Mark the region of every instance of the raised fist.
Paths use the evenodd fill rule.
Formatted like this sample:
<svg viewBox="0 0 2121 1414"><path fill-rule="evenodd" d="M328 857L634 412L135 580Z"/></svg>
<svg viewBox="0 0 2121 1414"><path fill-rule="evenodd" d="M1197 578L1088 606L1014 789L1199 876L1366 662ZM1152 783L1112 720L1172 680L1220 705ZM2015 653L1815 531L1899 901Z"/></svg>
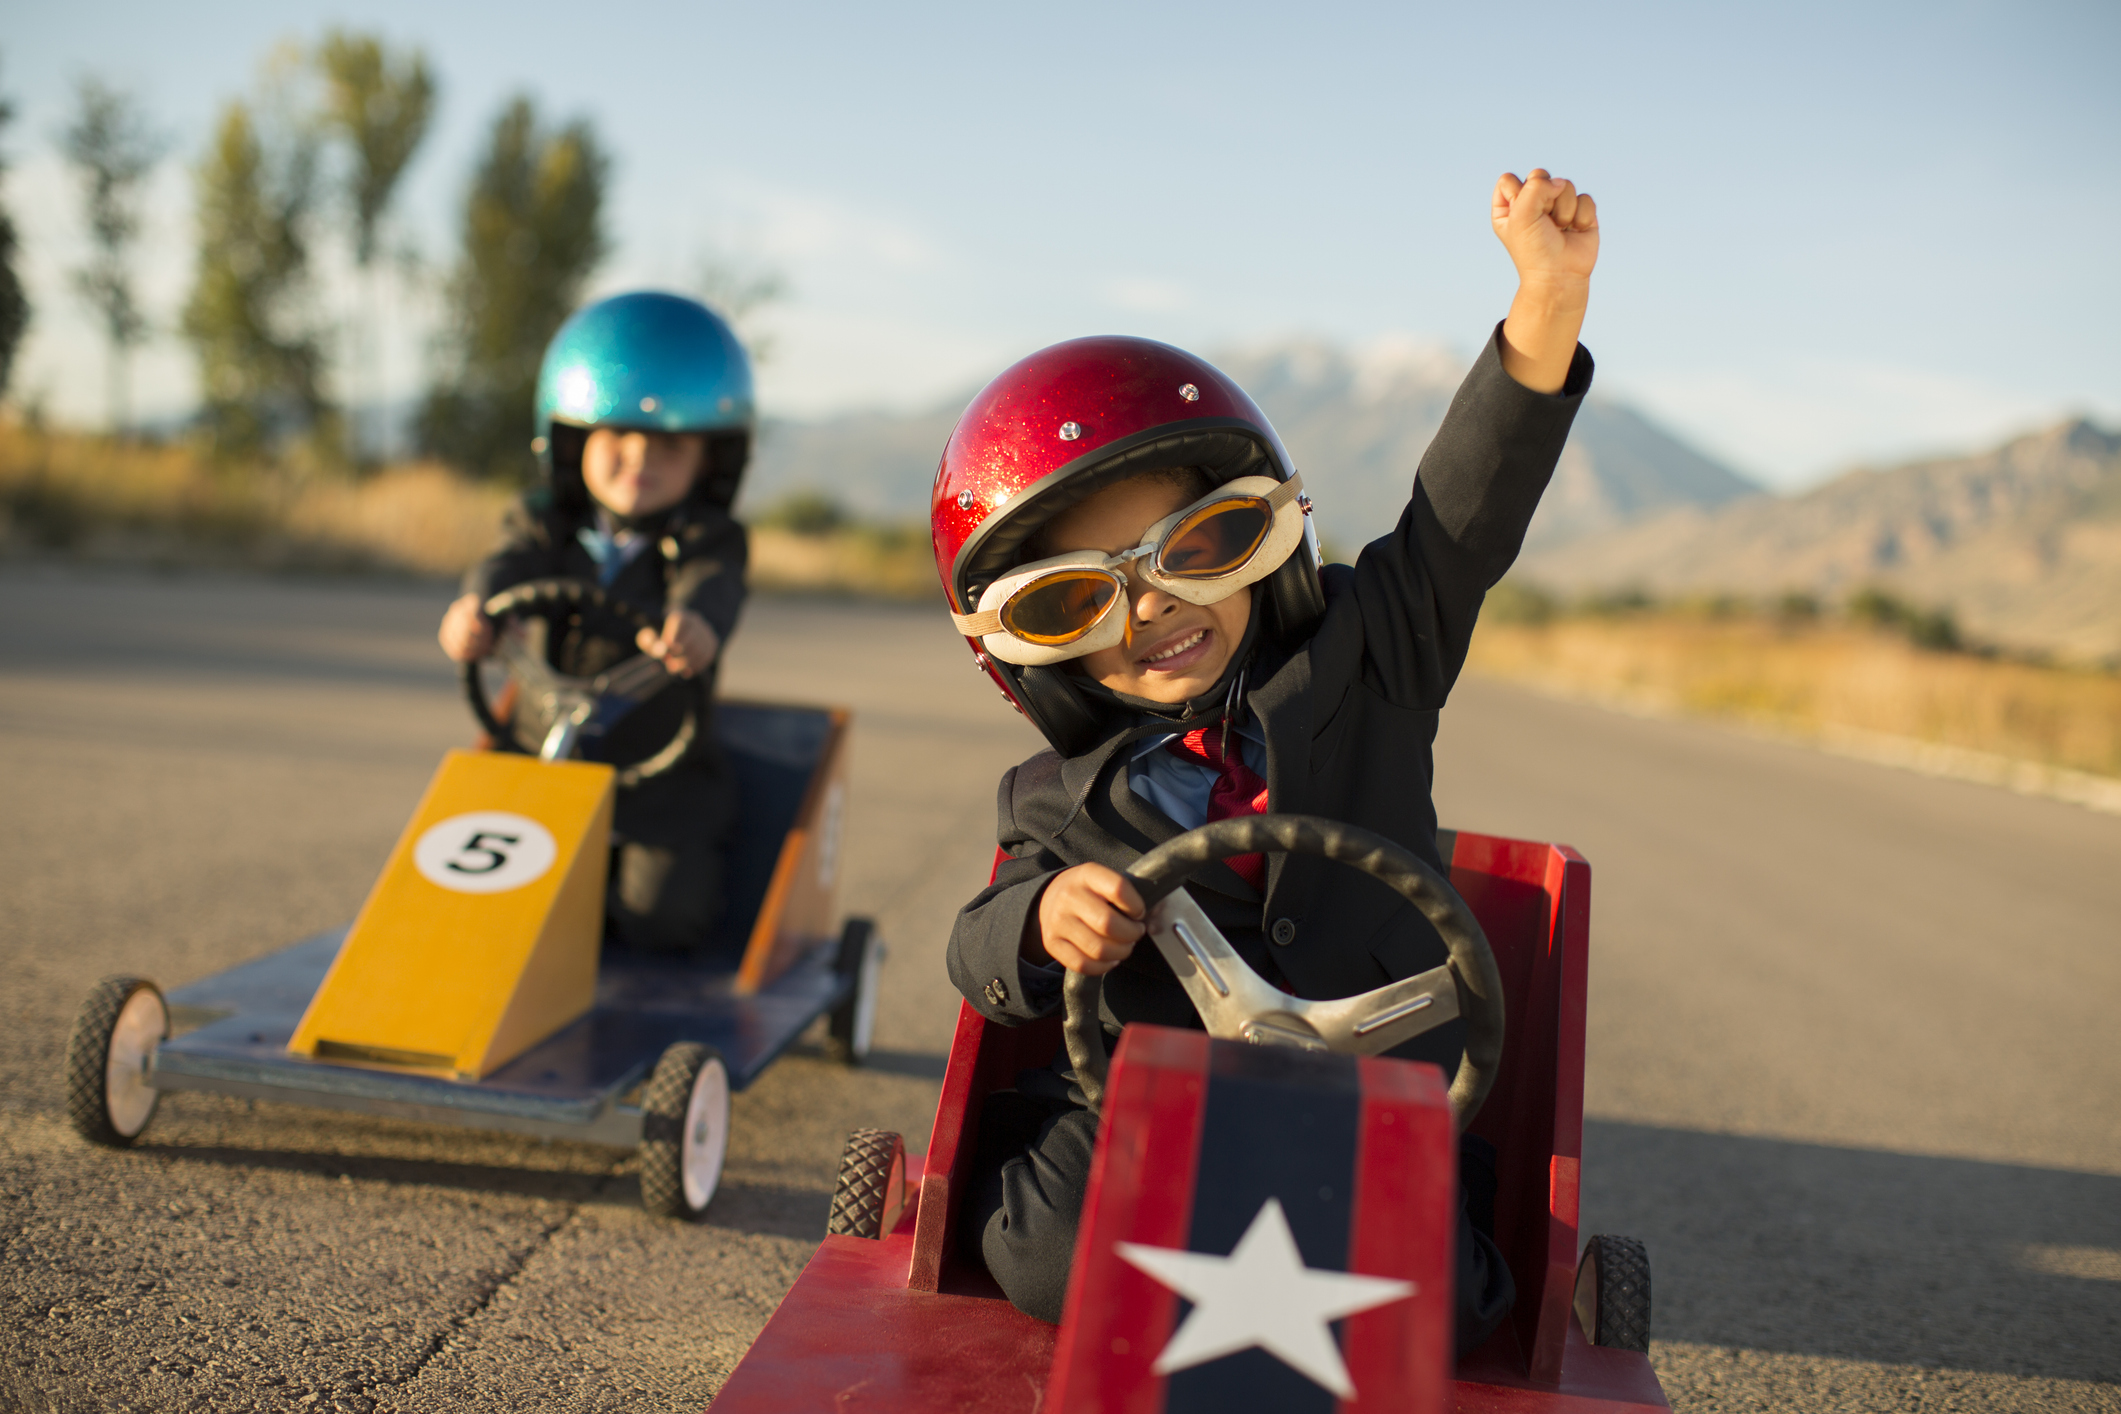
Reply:
<svg viewBox="0 0 2121 1414"><path fill-rule="evenodd" d="M1595 200L1587 194L1579 194L1571 181L1553 178L1544 168L1534 168L1526 181L1507 171L1499 178L1494 191L1491 215L1493 228L1514 262L1521 282L1587 281L1598 258L1599 232Z"/></svg>

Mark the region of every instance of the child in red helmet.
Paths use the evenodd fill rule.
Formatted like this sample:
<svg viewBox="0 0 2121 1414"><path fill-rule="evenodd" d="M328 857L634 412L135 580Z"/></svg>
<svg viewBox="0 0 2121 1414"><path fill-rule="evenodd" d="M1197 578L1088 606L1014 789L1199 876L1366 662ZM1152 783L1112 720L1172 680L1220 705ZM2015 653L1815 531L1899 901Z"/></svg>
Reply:
<svg viewBox="0 0 2121 1414"><path fill-rule="evenodd" d="M1153 846L1214 818L1273 810L1350 822L1389 837L1440 870L1431 788L1437 715L1463 663L1481 600L1512 563L1593 373L1578 340L1599 240L1593 200L1538 169L1498 180L1491 218L1521 281L1509 312L1467 376L1423 459L1405 512L1352 566L1320 566L1301 482L1270 426L1241 390L1200 359L1142 339L1083 339L1042 351L1005 372L975 399L954 432L937 477L933 513L938 561L957 623L985 668L1054 745L1002 778L996 878L960 914L948 949L952 981L989 1020L1014 1025L1054 1011L1064 968L1101 976L1107 1038L1131 1021L1199 1027L1186 993L1144 934L1142 901L1120 871ZM1302 997L1350 996L1443 964L1447 949L1421 914L1382 884L1314 857L1233 858L1196 875L1190 889L1216 926L1259 974ZM1018 1308L1059 1320L1097 1124L1062 1061L989 1101L964 1235ZM1458 1253L1458 1348L1468 1350L1499 1325L1514 1298L1512 1279L1482 1220L1493 1195L1493 1151L1467 1137ZM1390 1052L1455 1068L1464 1044L1456 1021Z"/></svg>

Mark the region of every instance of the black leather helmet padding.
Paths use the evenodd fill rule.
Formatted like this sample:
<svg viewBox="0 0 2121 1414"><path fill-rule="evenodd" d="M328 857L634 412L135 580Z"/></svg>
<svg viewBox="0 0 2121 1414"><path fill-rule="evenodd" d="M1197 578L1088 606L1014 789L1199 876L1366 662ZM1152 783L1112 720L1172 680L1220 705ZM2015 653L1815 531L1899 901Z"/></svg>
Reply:
<svg viewBox="0 0 2121 1414"><path fill-rule="evenodd" d="M748 460L751 438L748 431L703 432L702 464L685 499L687 504L706 505L728 512L738 493ZM591 501L582 475L582 459L590 428L554 420L548 424L546 457L555 505L567 513L587 514Z"/></svg>
<svg viewBox="0 0 2121 1414"><path fill-rule="evenodd" d="M1074 755L1092 747L1107 729L1107 711L1082 690L1081 681L1069 663L1051 666L1013 668L1018 695L1026 714L1062 755Z"/></svg>

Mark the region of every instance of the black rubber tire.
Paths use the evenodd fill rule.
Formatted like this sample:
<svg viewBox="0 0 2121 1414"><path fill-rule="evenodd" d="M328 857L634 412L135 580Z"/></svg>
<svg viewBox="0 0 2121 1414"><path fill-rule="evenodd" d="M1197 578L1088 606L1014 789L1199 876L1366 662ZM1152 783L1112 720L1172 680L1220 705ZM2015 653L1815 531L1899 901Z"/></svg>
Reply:
<svg viewBox="0 0 2121 1414"><path fill-rule="evenodd" d="M855 1129L848 1137L836 1181L827 1228L827 1235L845 1235L869 1239L881 1239L889 1201L892 1172L902 1159L903 1141L899 1133L873 1128Z"/></svg>
<svg viewBox="0 0 2121 1414"><path fill-rule="evenodd" d="M840 975L853 977L855 987L846 1000L829 1014L826 1050L833 1059L850 1066L862 1064L870 1049L876 1003L876 968L870 965L871 949L875 949L878 964L884 952L871 919L856 917L848 919L844 927L835 966Z"/></svg>
<svg viewBox="0 0 2121 1414"><path fill-rule="evenodd" d="M1578 1320L1593 1345L1647 1354L1652 1328L1652 1293L1650 1264L1644 1243L1631 1237L1598 1234L1588 1240L1579 1266L1574 1302Z"/></svg>
<svg viewBox="0 0 2121 1414"><path fill-rule="evenodd" d="M728 1094L726 1066L714 1048L691 1042L678 1042L665 1049L642 1093L642 1139L638 1148L640 1190L644 1208L655 1215L696 1222L711 1203L727 1148ZM721 1126L718 1151L712 1156L712 1173L694 1175L705 1181L706 1195L697 1203L687 1191L685 1125L695 1087L711 1066L721 1072L719 1112L706 1117L708 1123Z"/></svg>
<svg viewBox="0 0 2121 1414"><path fill-rule="evenodd" d="M119 1149L131 1146L151 1121L154 1108L129 1135L114 1124L109 1110L108 1069L110 1047L119 1016L133 996L144 989L154 993L159 1002L162 996L150 980L118 974L101 980L82 1004L70 1035L65 1060L65 1081L68 1116L76 1133L89 1142ZM163 1038L168 1039L167 1010L165 1002Z"/></svg>

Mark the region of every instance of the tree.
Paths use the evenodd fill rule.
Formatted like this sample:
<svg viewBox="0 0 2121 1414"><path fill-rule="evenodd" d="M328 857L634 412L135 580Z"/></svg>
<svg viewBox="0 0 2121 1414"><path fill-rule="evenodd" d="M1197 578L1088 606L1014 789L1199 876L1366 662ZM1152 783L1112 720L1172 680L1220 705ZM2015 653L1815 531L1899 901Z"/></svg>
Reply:
<svg viewBox="0 0 2121 1414"><path fill-rule="evenodd" d="M203 419L218 457L239 458L269 453L293 433L325 431L331 411L320 384L324 359L317 334L307 321L308 271L307 228L315 197L315 144L307 132L291 128L268 143L248 105L234 101L225 110L211 147L197 171L198 260L194 286L183 316L183 331L196 350L203 389Z"/></svg>
<svg viewBox="0 0 2121 1414"><path fill-rule="evenodd" d="M786 297L789 284L782 273L712 248L701 255L692 285L699 298L726 319L737 334L755 365L769 361L775 349L775 336L761 326L759 316Z"/></svg>
<svg viewBox="0 0 2121 1414"><path fill-rule="evenodd" d="M466 469L499 478L527 474L537 372L544 347L579 301L584 283L608 251L600 212L609 164L586 120L553 131L542 128L531 99L519 95L499 115L464 206L461 260L448 285L449 320L445 338L452 367L427 398L418 422L422 446Z"/></svg>
<svg viewBox="0 0 2121 1414"><path fill-rule="evenodd" d="M326 82L323 125L346 145L350 155L345 194L352 218L352 252L367 304L365 342L370 351L368 396L380 419L377 445L387 452L387 414L382 411L383 386L375 282L380 230L402 174L425 137L433 114L435 86L424 55L418 49L394 55L376 37L333 31L320 46L315 60Z"/></svg>
<svg viewBox="0 0 2121 1414"><path fill-rule="evenodd" d="M132 350L145 341L151 327L138 306L131 262L132 249L140 233L139 190L165 152L165 142L131 97L89 76L79 82L77 117L62 135L62 148L79 173L92 253L87 263L73 271L73 285L100 317L107 345L108 417L111 432L121 435L129 429L129 367Z"/></svg>
<svg viewBox="0 0 2121 1414"><path fill-rule="evenodd" d="M15 355L29 321L30 308L15 268L17 249L17 235L10 213L0 205L0 395L4 395L9 385ZM0 131L4 131L14 116L13 105L0 97ZM4 158L0 158L0 176L4 176L6 168Z"/></svg>

